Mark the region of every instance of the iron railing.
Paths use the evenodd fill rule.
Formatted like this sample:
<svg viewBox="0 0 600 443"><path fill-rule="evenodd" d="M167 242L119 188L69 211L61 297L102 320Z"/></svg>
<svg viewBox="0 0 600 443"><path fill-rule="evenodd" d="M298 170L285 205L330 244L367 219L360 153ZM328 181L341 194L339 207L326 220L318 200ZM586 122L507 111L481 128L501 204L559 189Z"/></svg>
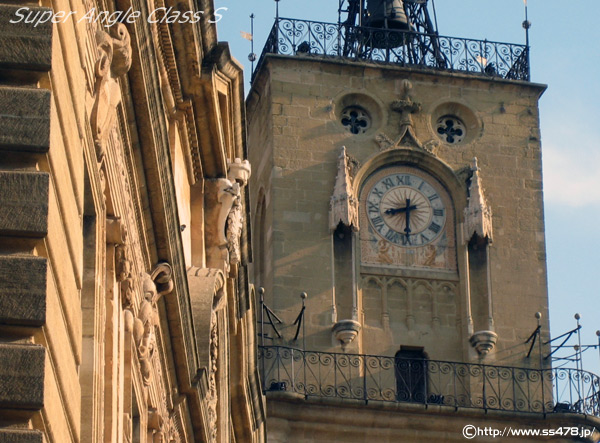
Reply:
<svg viewBox="0 0 600 443"><path fill-rule="evenodd" d="M258 72L266 54L295 55L309 55L331 57L341 57L354 60L451 71L460 71L508 79L529 81L530 75L528 46L522 45L442 36L405 31L372 28L285 18L279 18L275 23L269 35L255 72Z"/></svg>
<svg viewBox="0 0 600 443"><path fill-rule="evenodd" d="M263 387L264 391L284 391L300 394L307 398L314 397L362 400L366 402L417 403L428 405L443 405L458 408L469 408L537 413L569 412L600 417L600 377L586 371L562 368L536 369L380 356L372 355L314 352L279 346L262 346L258 348Z"/></svg>

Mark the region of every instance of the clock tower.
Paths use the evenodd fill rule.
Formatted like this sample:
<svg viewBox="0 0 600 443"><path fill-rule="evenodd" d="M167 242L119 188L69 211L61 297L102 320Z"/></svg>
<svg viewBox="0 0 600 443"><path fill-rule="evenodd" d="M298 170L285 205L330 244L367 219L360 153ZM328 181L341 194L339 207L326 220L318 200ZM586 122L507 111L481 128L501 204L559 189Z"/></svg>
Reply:
<svg viewBox="0 0 600 443"><path fill-rule="evenodd" d="M335 25L278 17L256 68L247 102L249 158L255 169L250 183L254 261L251 279L264 289L259 353L263 387L267 395L269 441L462 441L465 424L504 427L509 423L538 428L558 402L545 344L531 350L527 339L538 325L539 343L546 343L549 337L538 101L546 86L530 82L528 46L439 36L430 18L433 5L425 1L339 0L340 21ZM480 411L495 411L484 422Z"/></svg>

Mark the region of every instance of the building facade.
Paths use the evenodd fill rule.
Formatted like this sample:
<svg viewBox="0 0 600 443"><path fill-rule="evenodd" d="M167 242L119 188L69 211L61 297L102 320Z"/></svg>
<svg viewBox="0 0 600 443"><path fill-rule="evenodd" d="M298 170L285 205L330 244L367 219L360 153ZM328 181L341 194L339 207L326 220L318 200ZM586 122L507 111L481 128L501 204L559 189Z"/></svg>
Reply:
<svg viewBox="0 0 600 443"><path fill-rule="evenodd" d="M251 442L264 440L265 413L257 368L254 297L247 270L250 257L247 183L252 171L246 153L242 67L232 58L227 45L217 41L216 23L219 13L211 0L177 2L168 0L128 1L56 1L0 3L0 442Z"/></svg>
<svg viewBox="0 0 600 443"><path fill-rule="evenodd" d="M598 421L597 376L575 386L561 380L584 380L580 373L554 370L547 359L549 330L538 100L546 87L529 81L529 48L525 46L443 37L433 27L427 2L339 1L341 17L337 24L277 18L256 70L247 102L250 162L255 166L251 183L255 283L264 287L260 363L267 400L269 441L464 441L463 429L468 423L481 428L583 426L591 429ZM531 347L532 331L538 343Z"/></svg>

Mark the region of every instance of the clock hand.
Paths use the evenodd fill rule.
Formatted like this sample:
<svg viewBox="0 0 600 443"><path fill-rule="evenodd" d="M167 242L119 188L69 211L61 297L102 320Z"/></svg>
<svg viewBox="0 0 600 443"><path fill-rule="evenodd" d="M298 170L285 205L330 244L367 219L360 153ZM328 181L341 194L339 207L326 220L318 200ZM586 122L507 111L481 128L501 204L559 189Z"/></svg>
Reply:
<svg viewBox="0 0 600 443"><path fill-rule="evenodd" d="M406 208L389 208L391 209L387 209L384 213L387 215L395 215L406 211Z"/></svg>
<svg viewBox="0 0 600 443"><path fill-rule="evenodd" d="M410 204L410 199L406 199L406 206L404 209L406 213L406 226L404 231L405 231L407 239L409 238L411 230L410 227L410 215L411 209L416 209L416 206L413 205L412 208Z"/></svg>

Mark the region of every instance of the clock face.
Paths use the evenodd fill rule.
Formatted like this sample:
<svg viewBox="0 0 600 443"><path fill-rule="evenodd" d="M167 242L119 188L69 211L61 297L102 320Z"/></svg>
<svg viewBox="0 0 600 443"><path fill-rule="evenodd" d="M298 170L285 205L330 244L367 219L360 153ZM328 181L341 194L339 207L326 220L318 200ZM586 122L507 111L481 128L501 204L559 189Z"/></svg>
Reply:
<svg viewBox="0 0 600 443"><path fill-rule="evenodd" d="M405 248L425 246L435 241L445 230L447 211L444 201L433 181L407 172L395 172L383 176L370 187L366 199L366 214L373 231L383 239L397 246Z"/></svg>

